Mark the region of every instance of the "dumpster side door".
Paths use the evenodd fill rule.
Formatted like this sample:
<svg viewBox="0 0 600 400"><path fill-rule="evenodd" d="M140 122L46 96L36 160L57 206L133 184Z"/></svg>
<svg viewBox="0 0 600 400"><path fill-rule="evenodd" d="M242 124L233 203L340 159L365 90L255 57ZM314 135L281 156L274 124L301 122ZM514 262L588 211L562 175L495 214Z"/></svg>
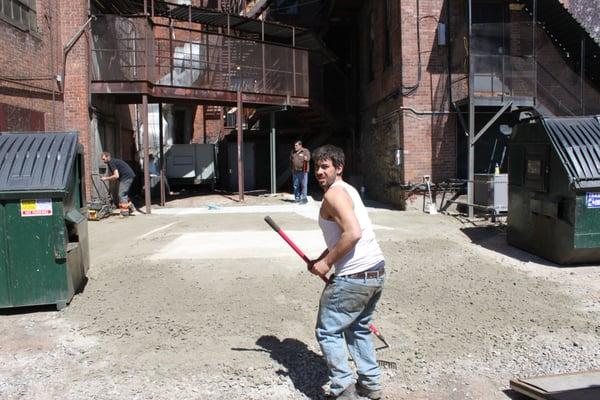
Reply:
<svg viewBox="0 0 600 400"><path fill-rule="evenodd" d="M0 201L0 307L6 307L10 306L10 294L8 288L9 288L8 281L9 283L8 266L9 262L8 258L7 249L8 242L7 241L5 210L5 202Z"/></svg>
<svg viewBox="0 0 600 400"><path fill-rule="evenodd" d="M55 254L57 246L57 241L55 225L57 219L64 225L61 203L50 199L43 199L43 203L52 202L52 213L48 215L23 216L22 209L23 200L12 201L7 203L6 212L6 223L8 248L11 258L10 282L13 306L18 306L52 304L67 297L66 270L66 260L62 258L57 258Z"/></svg>

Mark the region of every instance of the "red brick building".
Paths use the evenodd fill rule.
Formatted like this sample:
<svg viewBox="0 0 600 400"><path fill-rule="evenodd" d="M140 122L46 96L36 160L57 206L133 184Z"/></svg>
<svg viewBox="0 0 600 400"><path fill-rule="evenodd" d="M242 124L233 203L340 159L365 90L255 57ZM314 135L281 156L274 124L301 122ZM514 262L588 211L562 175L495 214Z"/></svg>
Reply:
<svg viewBox="0 0 600 400"><path fill-rule="evenodd" d="M518 122L522 112L545 115L582 115L599 112L600 95L595 57L600 57L597 28L589 14L597 15L597 6L586 0L559 1L509 0L372 0L338 2L325 17L324 40L338 58L337 62L346 65L355 87L355 131L347 133L357 138L355 147L346 149L357 154L353 172L362 174L362 181L370 197L402 206L408 188L423 181L424 176L430 176L433 183L453 178L469 179L469 173L493 173L496 165L504 173L508 167L506 154L511 127Z"/></svg>
<svg viewBox="0 0 600 400"><path fill-rule="evenodd" d="M278 134L286 140L301 135L310 149L329 141L344 146L348 157L348 175L366 188L368 197L402 206L407 186L421 182L427 174L435 183L451 178L467 178L468 130L488 129L475 146L474 172L489 172L490 164L505 169L506 130L524 109L559 115L579 115L599 112L598 78L593 58L598 55L597 32L589 15L596 10L590 0L548 0L541 9L534 0L366 0L351 0L322 3L306 0L262 2L195 0L190 5L226 9L246 3L247 8L231 15L242 14L261 3L258 15L267 20L275 20L307 28L306 34L279 39L310 48L310 108L297 107L277 114ZM143 4L161 3L148 1L113 2L106 0L93 2L94 10L89 10L89 1L1 0L0 13L0 131L77 130L86 151L87 178L97 171L98 152L107 150L132 163L139 162L142 136L141 91L116 99L109 83L104 93L89 89L98 79L98 57L89 56L103 36L89 27L104 27L89 17L95 12L112 13L124 4L143 17ZM181 87L171 93L173 102L163 109L163 117L171 123L183 143L217 142L226 134L223 105L190 96L194 91ZM202 18L202 11L172 5L156 7L165 13L152 19L156 25L153 31L154 49L175 57L172 49L166 49L172 23L180 39L194 45L212 34L223 34L229 25L207 27L191 19L194 12ZM130 61L119 52L101 59L108 71L116 65L124 72ZM209 79L212 90L237 77L230 69L226 74ZM251 41L261 37L260 23L240 37ZM268 114L252 117L266 134L268 127ZM128 47L137 40L124 28L119 33ZM473 33L469 34L468 5L473 6ZM474 104L473 128L468 126L471 98ZM169 66L156 54L154 69ZM290 148L278 148L278 159L285 159ZM274 81L263 73L263 84L273 81L275 90L282 81ZM579 19L574 19L564 6L568 4ZM109 27L114 30L125 27L116 23ZM263 106L253 96L254 108ZM154 103L165 100L155 95ZM220 63L231 63L221 56Z"/></svg>
<svg viewBox="0 0 600 400"><path fill-rule="evenodd" d="M359 14L360 31L359 54L361 58L359 78L360 92L360 104L361 160L367 189L371 196L401 204L404 196L398 184L421 183L424 175L430 175L435 182L456 176L456 121L450 113L448 74L448 43L438 43L438 24L446 20L445 2L441 0L413 1L397 1L389 0L364 2ZM396 151L400 151L401 160L396 159Z"/></svg>

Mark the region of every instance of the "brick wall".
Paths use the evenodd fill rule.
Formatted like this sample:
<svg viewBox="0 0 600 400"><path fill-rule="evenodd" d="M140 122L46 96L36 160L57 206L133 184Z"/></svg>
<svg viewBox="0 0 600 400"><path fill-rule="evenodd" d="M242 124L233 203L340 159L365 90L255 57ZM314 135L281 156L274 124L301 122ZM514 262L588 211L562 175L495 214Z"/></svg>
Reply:
<svg viewBox="0 0 600 400"><path fill-rule="evenodd" d="M66 56L66 66L63 77L64 97L64 129L79 131L79 139L83 146L86 155L85 160L86 194L89 198L91 192L90 167L90 153L91 148L89 130L90 123L88 107L89 89L89 76L88 63L89 45L87 35L82 35L75 43ZM87 1L81 0L59 0L53 2L55 9L57 4L60 12L60 34L61 42L66 44L79 30L87 20Z"/></svg>
<svg viewBox="0 0 600 400"><path fill-rule="evenodd" d="M3 129L30 130L30 129L63 130L63 114L62 97L52 77L60 72L59 62L62 45L59 22L60 16L57 9L50 0L38 0L36 4L37 14L37 32L26 32L0 19L0 104L4 104L6 109L15 110L22 114L33 114L42 113L43 123L41 127L36 117L34 125L28 124L25 119L19 125L5 123Z"/></svg>
<svg viewBox="0 0 600 400"><path fill-rule="evenodd" d="M389 2L389 9L386 9L386 1L371 0L362 7L360 22L360 50L361 120L360 127L361 164L369 195L374 198L402 205L403 197L398 188L399 184L421 182L423 175L431 175L433 181L438 181L455 176L455 140L456 131L454 117L448 114L448 95L447 48L437 45L437 31L438 21L445 22L445 0L420 0L419 18L420 28L421 79L419 83L419 74L416 1ZM385 40L386 12L390 31L392 54L392 65L385 65ZM404 162L400 168L394 166L394 148L404 148ZM401 86L407 87L419 84L418 88L409 96L396 95ZM373 79L369 80L369 50L373 46ZM375 36L371 46L370 35ZM374 28L371 34L370 25Z"/></svg>

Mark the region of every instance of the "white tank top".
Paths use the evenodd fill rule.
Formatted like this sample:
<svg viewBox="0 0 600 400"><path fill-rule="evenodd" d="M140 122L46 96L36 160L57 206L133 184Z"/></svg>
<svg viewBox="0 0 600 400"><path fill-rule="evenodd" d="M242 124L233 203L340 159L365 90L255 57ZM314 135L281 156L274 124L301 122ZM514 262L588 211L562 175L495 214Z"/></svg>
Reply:
<svg viewBox="0 0 600 400"><path fill-rule="evenodd" d="M385 260L377 242L373 231L371 222L366 209L356 189L344 181L336 181L329 187L342 186L346 191L352 200L354 211L362 232L361 238L353 248L335 263L335 274L338 276L348 275L369 270ZM324 219L319 212L319 218L318 222L323 234L328 249L331 251L341 236L341 230L336 222Z"/></svg>

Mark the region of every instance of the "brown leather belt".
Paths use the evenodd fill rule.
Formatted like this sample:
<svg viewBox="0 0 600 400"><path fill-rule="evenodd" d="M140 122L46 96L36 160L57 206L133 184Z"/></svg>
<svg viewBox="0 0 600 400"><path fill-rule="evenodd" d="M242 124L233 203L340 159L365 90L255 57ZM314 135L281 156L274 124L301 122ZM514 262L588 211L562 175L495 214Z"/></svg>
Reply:
<svg viewBox="0 0 600 400"><path fill-rule="evenodd" d="M343 277L355 279L376 279L384 275L385 273L385 268L383 267L376 270L370 270L348 275L344 275Z"/></svg>

